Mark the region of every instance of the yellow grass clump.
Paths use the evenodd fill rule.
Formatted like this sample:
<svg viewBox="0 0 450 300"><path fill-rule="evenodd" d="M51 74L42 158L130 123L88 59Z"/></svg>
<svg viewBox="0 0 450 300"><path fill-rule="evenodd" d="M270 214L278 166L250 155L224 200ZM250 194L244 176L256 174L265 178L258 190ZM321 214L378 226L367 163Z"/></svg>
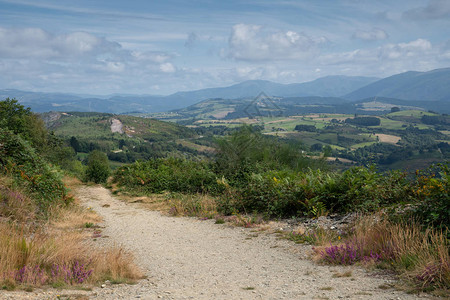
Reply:
<svg viewBox="0 0 450 300"><path fill-rule="evenodd" d="M133 262L133 256L120 247L100 248L93 241L93 232L100 231L97 224L102 219L91 210L72 203L69 207L51 207L48 220L43 219L35 214L36 208L34 201L19 190L11 188L5 178L0 178L0 287L6 289L13 289L18 286L22 287L47 285L60 286L78 285L85 284L91 285L101 281L108 280L115 282L129 282L143 277L142 273Z"/></svg>
<svg viewBox="0 0 450 300"><path fill-rule="evenodd" d="M359 262L367 265L393 269L404 279L408 282L413 283L416 289L425 290L441 289L449 291L450 287L450 261L448 232L431 228L424 229L417 222L392 222L380 216L361 217L355 225L352 233L336 246L344 245L339 251L344 252L350 249L357 249L355 253L359 256ZM328 247L316 247L315 252L315 258L330 261L330 255L324 250ZM340 263L337 258L336 263Z"/></svg>

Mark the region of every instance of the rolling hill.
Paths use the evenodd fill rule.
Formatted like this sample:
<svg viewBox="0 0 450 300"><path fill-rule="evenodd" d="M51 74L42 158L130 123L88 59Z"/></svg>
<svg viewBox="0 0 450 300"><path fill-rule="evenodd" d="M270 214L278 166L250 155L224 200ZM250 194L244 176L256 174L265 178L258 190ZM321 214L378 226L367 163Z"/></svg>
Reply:
<svg viewBox="0 0 450 300"><path fill-rule="evenodd" d="M344 98L351 100L358 100L367 98L382 97L386 97L407 100L445 101L450 101L450 68L444 68L442 69L438 69L427 72L414 72L412 71L399 74L385 78L358 89L344 96Z"/></svg>
<svg viewBox="0 0 450 300"><path fill-rule="evenodd" d="M378 79L372 77L328 76L304 83L283 84L262 80L253 80L247 81L227 87L219 88L212 88L188 92L180 92L172 95L169 97L180 97L188 99L196 99L203 100L211 98L219 98L232 99L248 97L255 97L262 92L270 96L287 97L301 97L308 96L331 97L337 97L376 81Z"/></svg>

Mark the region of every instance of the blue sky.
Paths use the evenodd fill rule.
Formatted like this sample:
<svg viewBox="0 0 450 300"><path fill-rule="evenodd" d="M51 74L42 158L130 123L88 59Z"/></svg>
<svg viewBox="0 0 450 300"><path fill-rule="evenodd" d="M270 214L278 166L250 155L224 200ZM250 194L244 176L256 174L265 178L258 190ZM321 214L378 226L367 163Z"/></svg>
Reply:
<svg viewBox="0 0 450 300"><path fill-rule="evenodd" d="M316 0L306 1L284 0L214 1L210 0L192 1L171 0L161 1L130 0L126 1L57 0L0 0L0 88L11 88L35 91L67 92L90 94L167 94L179 91L231 85L245 80L260 79L284 83L303 82L330 75L368 76L383 77L410 70L425 71L450 66L450 0L335 0Z"/></svg>

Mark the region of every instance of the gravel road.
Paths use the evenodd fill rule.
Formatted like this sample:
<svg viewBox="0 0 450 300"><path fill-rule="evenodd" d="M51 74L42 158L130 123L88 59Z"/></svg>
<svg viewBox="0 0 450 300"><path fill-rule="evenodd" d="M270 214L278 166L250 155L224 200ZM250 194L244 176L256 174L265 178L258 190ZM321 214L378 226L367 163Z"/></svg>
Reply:
<svg viewBox="0 0 450 300"><path fill-rule="evenodd" d="M407 294L390 288L386 289L379 288L391 284L392 280L385 276L373 274L358 268L334 266L320 266L304 257L311 248L284 240L279 240L275 235L242 228L233 228L225 224L219 225L210 220L204 221L193 218L181 218L164 216L157 212L144 209L137 204L125 203L113 197L110 191L98 186L90 187L82 186L76 192L83 204L91 207L104 218L103 238L99 239L98 243L111 244L119 244L135 254L138 265L144 270L148 277L135 285L107 285L103 288L98 287L88 292L73 291L74 294L83 295L89 299L377 299L422 299L428 297ZM49 291L27 293L26 297L32 299L55 299L57 292ZM8 297L18 294L5 293L3 299L17 299ZM350 277L338 276L348 271L352 271Z"/></svg>

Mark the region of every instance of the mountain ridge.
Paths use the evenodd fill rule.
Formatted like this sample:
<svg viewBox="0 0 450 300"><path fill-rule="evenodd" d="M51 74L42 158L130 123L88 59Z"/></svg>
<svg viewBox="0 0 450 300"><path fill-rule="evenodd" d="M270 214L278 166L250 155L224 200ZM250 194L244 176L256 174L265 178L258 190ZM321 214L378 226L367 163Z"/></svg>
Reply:
<svg viewBox="0 0 450 300"><path fill-rule="evenodd" d="M450 68L442 68L426 72L410 71L379 79L374 77L352 76L339 75L322 77L312 81L300 83L283 84L265 80L250 80L224 87L209 88L191 91L181 91L167 96L155 95L139 95L117 94L102 96L81 95L65 93L55 93L33 92L10 89L0 90L0 98L16 98L22 104L30 107L34 112L59 111L93 111L110 113L123 114L134 112L141 113L150 113L165 112L185 108L205 100L218 98L227 99L246 99L253 98L263 92L269 96L285 98L290 97L329 97L342 98L348 101L355 101L368 98L383 97L405 100L434 101L450 101Z"/></svg>
<svg viewBox="0 0 450 300"><path fill-rule="evenodd" d="M263 80L250 80L224 87L209 88L191 91L181 91L167 96L153 95L138 95L116 94L105 96L94 96L84 97L74 94L35 92L7 89L0 90L0 98L16 98L23 104L31 107L33 111L40 112L53 111L94 111L110 113L118 113L141 112L147 113L169 111L175 109L180 109L211 98L223 98L232 99L254 97L263 92L271 96L285 97L302 96L339 96L345 92L349 92L377 80L373 77L351 76L343 76L339 75L323 77L309 82L301 83L284 84Z"/></svg>

